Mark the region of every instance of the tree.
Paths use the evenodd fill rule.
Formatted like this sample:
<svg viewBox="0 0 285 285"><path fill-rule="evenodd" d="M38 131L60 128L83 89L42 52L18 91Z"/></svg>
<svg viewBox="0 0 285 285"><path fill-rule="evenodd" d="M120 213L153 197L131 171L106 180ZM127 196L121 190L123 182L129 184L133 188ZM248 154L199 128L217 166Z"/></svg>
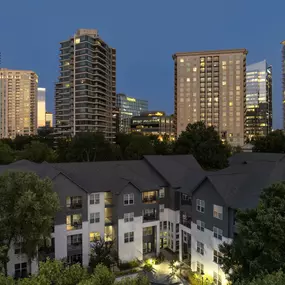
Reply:
<svg viewBox="0 0 285 285"><path fill-rule="evenodd" d="M234 238L232 244L224 244L220 246L220 250L223 255L222 260L222 268L229 277L229 281L236 282L237 280L250 281L257 276L261 277L266 273L271 273L285 269L285 258L284 254L285 242L285 182L274 184L263 190L260 196L260 200L258 206L254 209L249 209L237 212L236 218L237 220L237 234Z"/></svg>
<svg viewBox="0 0 285 285"><path fill-rule="evenodd" d="M186 128L186 131L182 132L175 144L174 149L174 153L179 154L192 154L197 160L203 168L208 169L220 169L226 167L228 164L228 160L227 160L230 155L230 149L227 144L225 144L221 141L217 131L212 126L208 127L202 122L198 122L193 124L189 124Z"/></svg>
<svg viewBox="0 0 285 285"><path fill-rule="evenodd" d="M115 240L113 240L106 242L102 237L98 240L94 240L91 245L90 256L89 266L92 268L96 268L97 264L101 264L109 268L117 261L117 254L115 250L114 251L114 246Z"/></svg>
<svg viewBox="0 0 285 285"><path fill-rule="evenodd" d="M26 254L30 265L33 258L37 257L37 248L41 246L46 238L50 237L54 217L59 208L59 200L57 195L53 190L52 182L49 178L41 179L34 173L28 172L9 171L0 176L0 195L1 199L0 208L0 248L6 248L0 256L2 258L1 262L3 265L5 274L7 274L8 251L13 243L20 243L22 252Z"/></svg>
<svg viewBox="0 0 285 285"><path fill-rule="evenodd" d="M277 130L268 134L267 136L263 137L259 137L251 141L251 142L254 146L253 151L256 152L278 153L284 153L285 151L285 136L283 130Z"/></svg>
<svg viewBox="0 0 285 285"><path fill-rule="evenodd" d="M77 162L83 162L102 161L111 160L113 157L111 145L105 138L103 134L97 133L85 132L87 133L80 133L75 136L71 141L68 151L67 156L68 161Z"/></svg>
<svg viewBox="0 0 285 285"><path fill-rule="evenodd" d="M233 285L284 285L285 283L285 274L281 271L279 271L272 274L265 275L264 277L257 278L250 282L237 282Z"/></svg>
<svg viewBox="0 0 285 285"><path fill-rule="evenodd" d="M40 141L33 141L29 144L25 145L24 150L20 151L19 154L19 158L21 159L25 159L38 163L40 163L44 161L49 162L54 162L56 159L56 155L55 151L48 147L47 144L39 142Z"/></svg>
<svg viewBox="0 0 285 285"><path fill-rule="evenodd" d="M173 151L173 141L171 141L168 135L164 135L162 138L155 135L151 135L150 138L150 140L154 148L154 150L155 154L160 155L168 155L172 153Z"/></svg>
<svg viewBox="0 0 285 285"><path fill-rule="evenodd" d="M33 141L33 136L28 136L24 135L26 136L19 135L21 136L16 136L16 137L13 141L14 149L17 150L23 150L27 144L31 143L32 139Z"/></svg>
<svg viewBox="0 0 285 285"><path fill-rule="evenodd" d="M8 164L13 162L15 158L15 156L14 152L9 145L0 141L0 164Z"/></svg>

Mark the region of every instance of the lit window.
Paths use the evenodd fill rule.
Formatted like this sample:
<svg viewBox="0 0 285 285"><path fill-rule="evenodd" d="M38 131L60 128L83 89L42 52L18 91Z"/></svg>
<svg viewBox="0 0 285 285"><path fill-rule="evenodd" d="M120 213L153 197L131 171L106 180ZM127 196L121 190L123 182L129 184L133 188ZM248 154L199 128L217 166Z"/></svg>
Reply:
<svg viewBox="0 0 285 285"><path fill-rule="evenodd" d="M236 86L236 90L239 91L240 90L240 86Z"/></svg>
<svg viewBox="0 0 285 285"><path fill-rule="evenodd" d="M224 87L226 85L226 81L223 81L222 84Z"/></svg>
<svg viewBox="0 0 285 285"><path fill-rule="evenodd" d="M213 227L213 236L218 239L221 240L222 240L223 232L222 230L216 227Z"/></svg>
<svg viewBox="0 0 285 285"><path fill-rule="evenodd" d="M143 236L148 236L153 235L153 227L145 227L147 228L143 228Z"/></svg>
<svg viewBox="0 0 285 285"><path fill-rule="evenodd" d="M190 78L187 78L187 82L190 82Z"/></svg>
<svg viewBox="0 0 285 285"><path fill-rule="evenodd" d="M76 38L75 41L76 44L79 44L80 42L80 38Z"/></svg>
<svg viewBox="0 0 285 285"><path fill-rule="evenodd" d="M222 61L222 65L225 66L226 65L226 61Z"/></svg>
<svg viewBox="0 0 285 285"><path fill-rule="evenodd" d="M213 216L218 219L222 220L223 218L223 208L222 206L214 205L213 206Z"/></svg>
<svg viewBox="0 0 285 285"><path fill-rule="evenodd" d="M180 60L181 63L184 63L184 59L182 57Z"/></svg>
<svg viewBox="0 0 285 285"><path fill-rule="evenodd" d="M132 193L128 194L124 194L124 205L133 205L134 203L134 194Z"/></svg>
<svg viewBox="0 0 285 285"><path fill-rule="evenodd" d="M196 202L196 210L199 212L204 213L205 211L205 201L203 200L197 199Z"/></svg>
<svg viewBox="0 0 285 285"><path fill-rule="evenodd" d="M197 67L193 67L193 72L196 72L197 71Z"/></svg>
<svg viewBox="0 0 285 285"><path fill-rule="evenodd" d="M197 220L197 228L199 231L203 231L204 232L205 227L205 223L203 221Z"/></svg>
<svg viewBox="0 0 285 285"><path fill-rule="evenodd" d="M89 236L90 242L92 242L99 241L101 237L99 232L90 232Z"/></svg>
<svg viewBox="0 0 285 285"><path fill-rule="evenodd" d="M125 233L124 236L124 243L129 243L134 241L134 232L127 232L129 233Z"/></svg>
<svg viewBox="0 0 285 285"><path fill-rule="evenodd" d="M201 254L202 255L204 255L204 244L201 242L197 241L197 252Z"/></svg>
<svg viewBox="0 0 285 285"><path fill-rule="evenodd" d="M233 102L229 102L229 106L233 106Z"/></svg>

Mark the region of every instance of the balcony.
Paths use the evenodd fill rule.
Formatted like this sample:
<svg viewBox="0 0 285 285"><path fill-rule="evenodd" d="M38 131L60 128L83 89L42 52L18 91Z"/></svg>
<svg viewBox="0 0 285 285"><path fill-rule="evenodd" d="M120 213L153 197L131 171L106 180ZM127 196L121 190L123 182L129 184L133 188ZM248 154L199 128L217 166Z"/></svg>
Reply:
<svg viewBox="0 0 285 285"><path fill-rule="evenodd" d="M67 250L70 251L78 250L82 250L82 240L81 242L77 242L73 243L67 245Z"/></svg>
<svg viewBox="0 0 285 285"><path fill-rule="evenodd" d="M113 206L112 193L108 192L105 192L104 195L105 208L107 207L111 207Z"/></svg>
<svg viewBox="0 0 285 285"><path fill-rule="evenodd" d="M110 217L105 217L105 226L112 225L113 221L112 220L112 216L108 216Z"/></svg>
<svg viewBox="0 0 285 285"><path fill-rule="evenodd" d="M66 218L66 227L67 231L74 230L82 229L82 215L80 214L75 214L73 215L68 215Z"/></svg>
<svg viewBox="0 0 285 285"><path fill-rule="evenodd" d="M81 209L82 207L82 197L80 196L74 196L70 197L66 197L66 207L70 209Z"/></svg>
<svg viewBox="0 0 285 285"><path fill-rule="evenodd" d="M158 220L158 215L156 210L154 209L147 209L145 210L144 210L142 215L143 217L143 222L149 222L153 221Z"/></svg>
<svg viewBox="0 0 285 285"><path fill-rule="evenodd" d="M157 203L158 197L158 191L148 191L150 192L146 192L142 193L142 202L145 204L153 204Z"/></svg>

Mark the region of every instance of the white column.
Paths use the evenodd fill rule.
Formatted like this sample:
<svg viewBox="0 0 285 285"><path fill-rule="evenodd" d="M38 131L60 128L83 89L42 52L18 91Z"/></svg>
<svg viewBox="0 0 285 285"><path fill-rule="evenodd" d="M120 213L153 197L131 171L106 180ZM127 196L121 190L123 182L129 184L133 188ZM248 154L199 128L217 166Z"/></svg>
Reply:
<svg viewBox="0 0 285 285"><path fill-rule="evenodd" d="M158 225L156 225L156 254L158 255L160 252L160 226Z"/></svg>
<svg viewBox="0 0 285 285"><path fill-rule="evenodd" d="M89 226L88 221L82 223L82 258L83 266L88 266L89 262L90 243L89 240Z"/></svg>
<svg viewBox="0 0 285 285"><path fill-rule="evenodd" d="M182 249L183 251L182 244L183 246L182 240L183 238L181 226L179 224L179 260L181 263L182 259Z"/></svg>
<svg viewBox="0 0 285 285"><path fill-rule="evenodd" d="M62 259L67 257L67 241L66 228L66 224L61 224L63 225L56 225L54 228L55 246L55 259Z"/></svg>

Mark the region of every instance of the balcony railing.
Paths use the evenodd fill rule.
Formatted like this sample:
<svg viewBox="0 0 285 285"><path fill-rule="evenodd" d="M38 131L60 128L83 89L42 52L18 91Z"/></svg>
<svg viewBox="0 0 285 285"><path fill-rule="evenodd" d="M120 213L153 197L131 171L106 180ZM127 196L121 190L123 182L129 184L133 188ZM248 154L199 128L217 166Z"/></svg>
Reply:
<svg viewBox="0 0 285 285"><path fill-rule="evenodd" d="M108 207L112 206L113 204L112 198L106 198L104 199L105 203L105 206Z"/></svg>
<svg viewBox="0 0 285 285"><path fill-rule="evenodd" d="M75 223L67 224L67 230L70 231L68 230L73 230L82 229L82 223L80 222L73 222Z"/></svg>
<svg viewBox="0 0 285 285"><path fill-rule="evenodd" d="M110 217L105 217L105 225L111 225L112 223L112 216L108 216Z"/></svg>
<svg viewBox="0 0 285 285"><path fill-rule="evenodd" d="M82 242L79 242L77 243L68 244L67 246L67 250L69 251L76 250L81 250L82 248Z"/></svg>
<svg viewBox="0 0 285 285"><path fill-rule="evenodd" d="M82 207L82 202L77 202L79 203L73 203L65 205L67 206L67 208L74 209L81 209Z"/></svg>
<svg viewBox="0 0 285 285"><path fill-rule="evenodd" d="M151 196L143 197L142 200L144 204L152 204L157 202L157 197L158 196L155 195Z"/></svg>
<svg viewBox="0 0 285 285"><path fill-rule="evenodd" d="M144 214L143 217L143 222L147 222L154 221L158 219L158 215L155 213L151 214Z"/></svg>
<svg viewBox="0 0 285 285"><path fill-rule="evenodd" d="M185 219L181 219L181 224L189 228L191 228L191 220L187 219L189 220Z"/></svg>

